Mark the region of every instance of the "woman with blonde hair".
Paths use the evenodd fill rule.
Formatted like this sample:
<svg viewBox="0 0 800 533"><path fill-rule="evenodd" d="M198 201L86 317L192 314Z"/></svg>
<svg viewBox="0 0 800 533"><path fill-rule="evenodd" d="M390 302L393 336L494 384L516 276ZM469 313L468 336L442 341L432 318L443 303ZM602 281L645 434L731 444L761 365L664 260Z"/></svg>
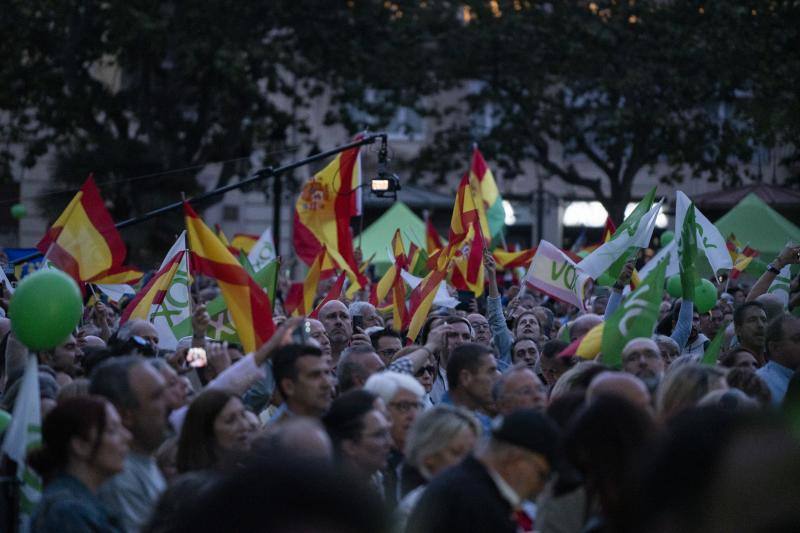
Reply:
<svg viewBox="0 0 800 533"><path fill-rule="evenodd" d="M656 401L658 413L662 419L668 419L685 410L695 406L705 396L710 392L729 388L725 380L726 371L721 367L687 363L668 373L660 385Z"/></svg>

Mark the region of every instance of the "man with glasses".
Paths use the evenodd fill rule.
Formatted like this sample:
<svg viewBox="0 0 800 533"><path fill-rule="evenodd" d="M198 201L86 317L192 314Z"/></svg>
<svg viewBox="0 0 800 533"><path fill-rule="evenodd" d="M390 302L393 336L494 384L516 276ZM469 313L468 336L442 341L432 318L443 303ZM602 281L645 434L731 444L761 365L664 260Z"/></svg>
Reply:
<svg viewBox="0 0 800 533"><path fill-rule="evenodd" d="M389 328L383 328L371 334L370 338L373 348L383 361L385 366L389 366L395 355L402 347L402 340L400 334Z"/></svg>
<svg viewBox="0 0 800 533"><path fill-rule="evenodd" d="M472 327L474 333L474 337L473 341L477 343L482 344L488 347L493 347L491 328L487 319L482 315L478 313L472 313L467 316L468 321Z"/></svg>
<svg viewBox="0 0 800 533"><path fill-rule="evenodd" d="M665 363L658 346L652 339L646 338L635 338L627 343L622 352L622 370L637 377L644 382L652 394L655 391L664 375L665 369Z"/></svg>
<svg viewBox="0 0 800 533"><path fill-rule="evenodd" d="M535 409L541 411L547 406L547 388L533 371L526 364L518 364L506 371L495 384L493 391L496 409L499 415L506 416L520 409Z"/></svg>
<svg viewBox="0 0 800 533"><path fill-rule="evenodd" d="M432 480L409 518L407 530L422 533L448 531L483 531L497 533L513 533L532 530L532 522L526 504L540 493L549 477L557 445L558 429L545 415L531 409L523 409L501 418L491 431L491 438L479 448L475 455L471 455L458 465L449 469Z"/></svg>
<svg viewBox="0 0 800 533"><path fill-rule="evenodd" d="M390 371L371 375L364 386L364 389L378 395L386 405L391 421L392 446L384 473L385 500L392 506L396 505L400 498L400 488L398 484L398 469L404 458L403 450L405 449L406 437L410 428L423 406L424 389L415 379L408 375Z"/></svg>

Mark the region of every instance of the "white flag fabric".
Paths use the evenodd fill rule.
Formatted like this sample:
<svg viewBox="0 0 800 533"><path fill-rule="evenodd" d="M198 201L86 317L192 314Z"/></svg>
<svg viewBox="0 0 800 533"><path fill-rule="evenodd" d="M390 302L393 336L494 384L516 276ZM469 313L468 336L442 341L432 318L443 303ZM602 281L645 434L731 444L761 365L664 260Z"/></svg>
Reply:
<svg viewBox="0 0 800 533"><path fill-rule="evenodd" d="M639 275L640 279L645 279L649 274L658 264L662 259L666 258L668 262L665 273L665 277L668 278L679 273L679 261L677 245L677 240L673 239L670 243L662 247L657 254L646 263L639 271Z"/></svg>
<svg viewBox="0 0 800 533"><path fill-rule="evenodd" d="M118 302L126 295L135 295L136 291L129 284L98 284L94 286L102 292L113 302Z"/></svg>
<svg viewBox="0 0 800 533"><path fill-rule="evenodd" d="M536 253L533 258L525 278L526 283L556 299L575 306L584 311L586 310L586 290L591 280L588 275L579 271L573 261L557 247L547 241L543 240L539 243Z"/></svg>
<svg viewBox="0 0 800 533"><path fill-rule="evenodd" d="M17 477L20 482L20 531L27 531L32 513L41 496L42 488L41 479L26 465L26 458L28 450L41 445L41 423L40 398L37 357L33 354L29 354L26 364L25 371L22 378L22 384L14 406L11 422L5 434L1 453L17 464Z"/></svg>
<svg viewBox="0 0 800 533"><path fill-rule="evenodd" d="M188 321L188 327L184 326L184 321L191 316L191 306L188 255L186 251L186 231L184 230L168 252L159 268L159 272L170 264L177 254L182 254L178 267L173 276L170 284L161 303L151 306L147 319L154 325L159 335L159 348L171 350L176 349L178 340L191 334L191 321Z"/></svg>
<svg viewBox="0 0 800 533"><path fill-rule="evenodd" d="M447 290L446 283L440 283L436 294L434 298L433 305L436 305L453 309L460 303L459 300L451 296L450 295ZM401 270L401 275L404 280L413 290L422 280L422 279L411 274L405 270Z"/></svg>
<svg viewBox="0 0 800 533"><path fill-rule="evenodd" d="M789 298L789 294L791 279L790 265L787 265L782 268L780 272L772 282L767 290L767 292L778 296L782 301L784 308L788 307Z"/></svg>
<svg viewBox="0 0 800 533"><path fill-rule="evenodd" d="M611 267L611 265L631 248L644 248L648 246L654 230L657 217L662 205L661 201L652 206L631 229L632 230L608 241L603 244L577 264L578 269L596 280Z"/></svg>
<svg viewBox="0 0 800 533"><path fill-rule="evenodd" d="M273 238L271 226L268 226L261 235L248 254L248 259L255 271L259 271L271 261L275 259L276 255L276 251Z"/></svg>
<svg viewBox="0 0 800 533"><path fill-rule="evenodd" d="M731 257L726 245L726 240L719 231L695 206L696 228L696 239L699 252L704 253L715 273L722 269L732 269L733 265ZM680 232L676 230L683 227L683 221L691 201L682 191L677 191L676 196L675 241L680 241Z"/></svg>

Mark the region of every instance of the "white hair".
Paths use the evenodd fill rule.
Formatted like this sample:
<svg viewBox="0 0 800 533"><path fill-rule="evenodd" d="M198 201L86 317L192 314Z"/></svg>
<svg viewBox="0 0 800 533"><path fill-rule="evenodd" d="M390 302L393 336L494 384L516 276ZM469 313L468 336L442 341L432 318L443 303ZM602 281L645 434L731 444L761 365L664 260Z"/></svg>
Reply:
<svg viewBox="0 0 800 533"><path fill-rule="evenodd" d="M355 301L350 304L348 308L348 312L352 320L353 316L363 316L364 309L370 308L375 312L375 307L371 304L367 302L361 301Z"/></svg>
<svg viewBox="0 0 800 533"><path fill-rule="evenodd" d="M368 378L363 388L381 397L386 404L390 403L400 389L406 390L422 399L425 393L423 386L414 378L409 375L391 371L386 371L374 374Z"/></svg>

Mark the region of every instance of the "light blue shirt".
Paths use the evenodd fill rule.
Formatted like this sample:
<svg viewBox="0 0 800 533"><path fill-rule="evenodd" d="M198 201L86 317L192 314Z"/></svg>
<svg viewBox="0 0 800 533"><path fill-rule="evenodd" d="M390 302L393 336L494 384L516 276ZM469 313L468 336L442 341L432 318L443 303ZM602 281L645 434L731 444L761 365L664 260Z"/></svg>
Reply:
<svg viewBox="0 0 800 533"><path fill-rule="evenodd" d="M773 361L768 361L764 366L756 371L756 374L765 381L772 395L772 401L773 405L780 405L786 394L790 380L794 373L794 371Z"/></svg>

